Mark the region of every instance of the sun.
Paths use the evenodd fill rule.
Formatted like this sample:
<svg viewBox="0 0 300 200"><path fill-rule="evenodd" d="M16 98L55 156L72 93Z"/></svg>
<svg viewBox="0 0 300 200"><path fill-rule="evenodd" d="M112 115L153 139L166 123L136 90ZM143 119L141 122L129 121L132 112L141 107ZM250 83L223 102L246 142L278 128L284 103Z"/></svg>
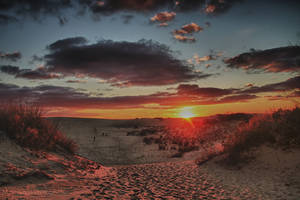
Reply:
<svg viewBox="0 0 300 200"><path fill-rule="evenodd" d="M180 112L179 115L181 118L189 119L190 118L195 117L195 113L194 115L192 108L193 109L192 107L182 107Z"/></svg>

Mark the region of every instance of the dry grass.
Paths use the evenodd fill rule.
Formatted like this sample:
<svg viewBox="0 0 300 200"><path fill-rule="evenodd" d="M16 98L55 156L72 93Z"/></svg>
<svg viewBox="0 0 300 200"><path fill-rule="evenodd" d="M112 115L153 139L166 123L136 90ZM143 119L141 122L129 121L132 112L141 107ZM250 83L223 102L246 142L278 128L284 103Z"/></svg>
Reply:
<svg viewBox="0 0 300 200"><path fill-rule="evenodd" d="M242 162L246 162L254 156L251 154L251 150L264 144L268 144L276 147L285 148L300 148L300 108L295 108L292 110L279 110L271 114L261 115L254 117L247 123L242 124L232 135L229 135L223 144L224 146L224 152L227 155L225 160L229 164L238 164Z"/></svg>
<svg viewBox="0 0 300 200"><path fill-rule="evenodd" d="M35 150L60 151L65 151L70 153L74 153L77 149L77 145L70 139L65 136L59 131L57 126L56 126L46 119L42 117L43 112L39 106L24 104L9 104L1 105L0 110L0 130L4 132L13 140L22 147L26 147Z"/></svg>

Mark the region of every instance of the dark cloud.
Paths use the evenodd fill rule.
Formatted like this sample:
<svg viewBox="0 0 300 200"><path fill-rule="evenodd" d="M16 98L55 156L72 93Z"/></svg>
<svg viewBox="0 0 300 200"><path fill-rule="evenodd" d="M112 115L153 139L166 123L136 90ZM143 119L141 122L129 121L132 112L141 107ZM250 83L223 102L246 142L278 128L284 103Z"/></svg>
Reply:
<svg viewBox="0 0 300 200"><path fill-rule="evenodd" d="M64 9L73 7L76 4L73 4L71 0L42 0L44 1L38 0L0 0L0 12L8 12L12 14L14 16L10 16L16 19L18 15L19 16L23 18L24 17L30 17L35 20L39 20L43 19L44 16L47 15L55 16L59 18L63 12Z"/></svg>
<svg viewBox="0 0 300 200"><path fill-rule="evenodd" d="M62 16L58 16L58 20L60 25L62 26L66 24L68 21L68 19L66 17Z"/></svg>
<svg viewBox="0 0 300 200"><path fill-rule="evenodd" d="M222 97L220 96L228 95L234 93L235 89L224 89L209 87L201 88L197 85L193 84L193 85L186 84L182 84L178 86L177 90L179 95L194 95L202 97Z"/></svg>
<svg viewBox="0 0 300 200"><path fill-rule="evenodd" d="M218 15L226 12L237 3L243 2L243 0L209 0L205 6L205 8L204 8L206 13L212 15Z"/></svg>
<svg viewBox="0 0 300 200"><path fill-rule="evenodd" d="M213 8L209 13L213 15L217 15L227 11L235 4L241 0L179 0L113 0L39 0L0 0L0 13L0 22L5 22L5 23L14 21L19 17L26 17L28 16L35 20L42 20L46 16L53 16L57 17L60 24L63 25L69 20L63 15L67 9L73 9L80 16L84 14L86 10L93 13L95 16L100 14L105 15L109 15L121 11L141 12L156 11L163 8L172 11L181 12L198 11L202 9L208 12L208 7ZM5 15L8 11L12 16Z"/></svg>
<svg viewBox="0 0 300 200"><path fill-rule="evenodd" d="M216 14L223 13L227 11L238 2L241 2L241 0L143 0L145 1L137 0L97 0L99 1L91 0L80 0L81 4L88 7L91 10L96 13L100 13L109 14L120 11L134 11L141 12L152 11L164 8L168 10L172 10L180 12L196 11L205 8L209 5L213 5L217 8L213 9Z"/></svg>
<svg viewBox="0 0 300 200"><path fill-rule="evenodd" d="M17 18L9 15L1 14L0 15L0 26L2 24L6 24L4 25L11 23L16 22L19 20Z"/></svg>
<svg viewBox="0 0 300 200"><path fill-rule="evenodd" d="M264 93L271 92L294 92L300 90L300 76L296 76L298 77L291 78L281 82L271 84L267 84L259 87L252 84L248 84L246 88L233 88L225 89L210 87L200 87L195 84L180 84L177 88L177 95L194 96L204 98L214 97L219 98L223 98L218 101L225 101L236 98L242 100L243 96L245 99L254 97L254 94Z"/></svg>
<svg viewBox="0 0 300 200"><path fill-rule="evenodd" d="M28 62L31 64L32 64L36 62L42 62L43 60L43 56L33 55L31 61Z"/></svg>
<svg viewBox="0 0 300 200"><path fill-rule="evenodd" d="M282 47L264 50L253 50L250 52L244 53L232 58L224 60L228 67L233 68L241 68L250 72L259 72L263 71L268 72L300 72L300 46L289 46L287 47Z"/></svg>
<svg viewBox="0 0 300 200"><path fill-rule="evenodd" d="M36 69L33 70L29 69L21 69L17 66L5 65L1 66L0 65L0 70L2 73L6 73L10 75L14 75L16 79L17 78L34 79L47 79L62 78L62 75L54 73L48 72L44 67L40 67Z"/></svg>
<svg viewBox="0 0 300 200"><path fill-rule="evenodd" d="M274 94L270 100L286 98L289 97L299 97L299 81L300 77L295 77L282 82L262 86L263 89L259 90L228 89L214 88L202 88L196 85L180 85L175 93L162 92L148 95L126 96L104 97L100 94L91 94L84 90L77 90L70 87L66 87L45 85L34 87L22 87L11 84L0 83L0 101L11 101L20 99L33 102L48 107L63 107L90 108L113 109L140 108L144 107L148 104L156 104L162 106L175 106L177 107L181 105L207 105L231 103L246 102L258 98L255 93L267 92L278 92L283 91L282 88L286 89L291 92L286 96L279 95Z"/></svg>
<svg viewBox="0 0 300 200"><path fill-rule="evenodd" d="M241 90L240 93L246 93L251 94L255 93L272 92L278 92L289 91L297 89L300 89L300 76L296 76L298 77L291 78L285 81L277 83L272 84L268 84L260 87L254 86L244 90Z"/></svg>
<svg viewBox="0 0 300 200"><path fill-rule="evenodd" d="M134 15L126 14L128 15L123 15L121 16L123 20L124 25L125 24L129 24L134 17Z"/></svg>
<svg viewBox="0 0 300 200"><path fill-rule="evenodd" d="M205 22L206 27L211 27L211 23L209 22Z"/></svg>
<svg viewBox="0 0 300 200"><path fill-rule="evenodd" d="M62 78L62 75L54 73L50 73L45 70L42 68L37 68L39 69L31 70L22 70L21 73L18 74L14 77L18 78L33 79L57 79Z"/></svg>
<svg viewBox="0 0 300 200"><path fill-rule="evenodd" d="M1 0L0 3L0 10L14 10L18 13L29 13L33 14L42 13L52 13L56 12L62 8L63 8L67 7L71 5L71 1L69 0L42 0L44 1L36 0Z"/></svg>
<svg viewBox="0 0 300 200"><path fill-rule="evenodd" d="M20 73L20 71L19 67L10 65L4 65L0 67L0 71L4 73L6 73L10 75L15 75L19 73Z"/></svg>
<svg viewBox="0 0 300 200"><path fill-rule="evenodd" d="M0 59L11 60L9 61L14 61L14 62L20 59L21 59L22 56L20 52L5 53L0 51Z"/></svg>
<svg viewBox="0 0 300 200"><path fill-rule="evenodd" d="M140 12L155 11L159 9L164 8L167 10L172 10L180 12L185 12L199 10L205 7L206 3L206 0L149 0L142 0L144 1L138 0L97 0L99 1L91 0L81 0L80 3L85 6L90 10L95 13L110 14L121 11L131 11ZM233 0L224 0L230 2ZM228 3L225 4L228 5Z"/></svg>
<svg viewBox="0 0 300 200"><path fill-rule="evenodd" d="M86 81L84 80L70 80L66 81L66 83L86 83Z"/></svg>
<svg viewBox="0 0 300 200"><path fill-rule="evenodd" d="M222 98L203 98L167 93L157 93L148 95L128 96L102 97L101 94L92 95L84 91L80 91L70 87L66 87L45 85L34 87L20 87L15 85L0 83L0 89L1 101L11 101L22 98L24 100L39 104L40 105L48 107L62 107L91 108L112 109L141 108L148 104L157 104L163 106L195 105L206 105L239 102L244 102L256 98L256 95L241 95L229 96Z"/></svg>
<svg viewBox="0 0 300 200"><path fill-rule="evenodd" d="M79 75L92 77L102 79L113 85L120 86L144 86L167 85L209 77L211 75L196 72L190 67L186 65L181 61L174 58L172 54L174 53L166 46L156 42L144 40L137 42L116 42L108 40L101 41L95 44L87 45L70 45L69 43L65 46L61 47L61 44L57 48L57 43L63 41L69 41L69 39L65 39L51 44L50 47L56 46L54 48L50 48L50 53L45 56L47 68L50 72L61 73L67 76L75 76Z"/></svg>
<svg viewBox="0 0 300 200"><path fill-rule="evenodd" d="M47 48L52 51L57 51L61 50L78 46L82 45L87 43L87 40L83 37L71 37L73 38L68 38L59 40L49 45Z"/></svg>
<svg viewBox="0 0 300 200"><path fill-rule="evenodd" d="M79 2L83 5L87 6L91 11L95 13L110 14L120 11L141 11L145 12L146 11L155 10L161 7L167 6L172 2L168 0L146 0L142 1L138 0L102 0L97 1L91 0L82 0Z"/></svg>

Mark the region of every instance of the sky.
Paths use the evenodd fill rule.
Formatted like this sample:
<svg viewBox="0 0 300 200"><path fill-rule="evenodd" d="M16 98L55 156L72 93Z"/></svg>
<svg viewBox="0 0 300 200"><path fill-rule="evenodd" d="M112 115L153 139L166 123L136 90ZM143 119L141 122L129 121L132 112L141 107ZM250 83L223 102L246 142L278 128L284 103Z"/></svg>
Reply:
<svg viewBox="0 0 300 200"><path fill-rule="evenodd" d="M243 112L252 113L270 112L280 108L287 109L300 105L300 2L292 0L78 0L0 0L0 103L19 101L33 103L44 107L46 116L103 118L114 119L168 117L179 117L180 113L188 107L197 116L208 116L217 114Z"/></svg>

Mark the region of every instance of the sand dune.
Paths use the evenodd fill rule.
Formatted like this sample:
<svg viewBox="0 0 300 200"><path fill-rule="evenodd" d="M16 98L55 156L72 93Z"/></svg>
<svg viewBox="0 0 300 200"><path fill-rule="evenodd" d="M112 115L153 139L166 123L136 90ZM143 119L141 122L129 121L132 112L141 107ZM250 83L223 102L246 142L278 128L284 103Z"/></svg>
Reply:
<svg viewBox="0 0 300 200"><path fill-rule="evenodd" d="M201 150L189 152L178 158L170 158L174 150L158 150L157 144L145 145L141 136L128 136L128 132L136 130L142 130L147 124L137 128L127 127L118 127L110 120L98 120L60 119L61 129L78 143L80 148L79 155L73 156L62 153L56 153L36 152L21 148L1 133L0 144L0 199L264 199L280 199L297 200L300 196L300 150L285 151L264 146L256 150L257 158L240 169L224 167L220 163L221 155L199 166L193 160L201 154Z"/></svg>

